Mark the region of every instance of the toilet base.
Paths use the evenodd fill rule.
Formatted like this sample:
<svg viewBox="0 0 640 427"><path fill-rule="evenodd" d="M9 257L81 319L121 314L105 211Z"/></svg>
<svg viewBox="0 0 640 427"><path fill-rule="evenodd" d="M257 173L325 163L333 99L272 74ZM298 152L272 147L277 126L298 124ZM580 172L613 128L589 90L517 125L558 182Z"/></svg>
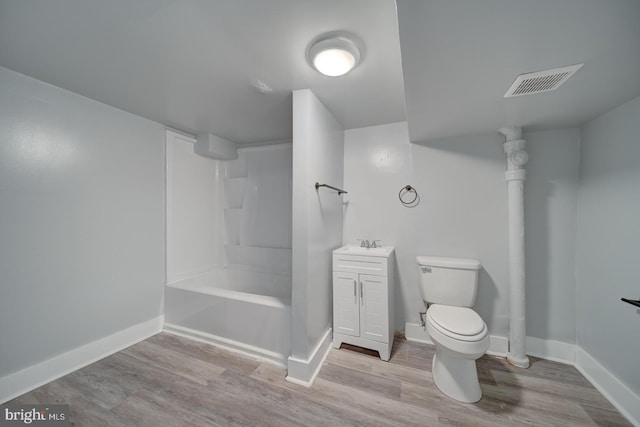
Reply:
<svg viewBox="0 0 640 427"><path fill-rule="evenodd" d="M441 349L436 348L436 354L434 354L432 364L432 376L435 384L441 392L453 399L466 403L474 403L480 400L482 396L482 392L479 384L475 359L468 359L457 357L448 351L445 355Z"/></svg>

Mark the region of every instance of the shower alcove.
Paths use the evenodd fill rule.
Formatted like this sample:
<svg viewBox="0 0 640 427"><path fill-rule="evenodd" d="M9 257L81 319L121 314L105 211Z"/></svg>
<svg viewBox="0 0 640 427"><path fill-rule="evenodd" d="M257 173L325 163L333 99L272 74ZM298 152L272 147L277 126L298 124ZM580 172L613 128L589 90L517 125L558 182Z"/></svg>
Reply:
<svg viewBox="0 0 640 427"><path fill-rule="evenodd" d="M167 179L166 213L167 217L167 283L165 295L165 331L198 339L272 361L285 367L291 348L291 250L292 216L292 146L291 141L238 149L238 158L233 160L217 160L201 156L194 152L194 139L168 130L166 139Z"/></svg>
<svg viewBox="0 0 640 427"><path fill-rule="evenodd" d="M166 149L166 246L165 330L248 354L286 367L286 380L306 386L312 384L330 348L332 333L332 297L331 252L342 245L343 214L348 202L346 195L314 186L318 181L342 188L344 167L344 128L309 88L292 93L292 140L237 148L231 143L211 135L201 136L200 140L167 130ZM217 157L234 160L217 160L205 156L215 151Z"/></svg>

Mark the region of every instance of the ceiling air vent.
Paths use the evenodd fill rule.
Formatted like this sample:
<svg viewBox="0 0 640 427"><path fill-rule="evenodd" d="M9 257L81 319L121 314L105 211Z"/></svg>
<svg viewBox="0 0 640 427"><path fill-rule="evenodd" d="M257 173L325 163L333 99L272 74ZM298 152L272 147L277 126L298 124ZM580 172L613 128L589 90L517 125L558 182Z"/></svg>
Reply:
<svg viewBox="0 0 640 427"><path fill-rule="evenodd" d="M560 86L579 69L585 64L577 64L564 67L519 75L505 94L504 97L513 97L545 92L556 90Z"/></svg>

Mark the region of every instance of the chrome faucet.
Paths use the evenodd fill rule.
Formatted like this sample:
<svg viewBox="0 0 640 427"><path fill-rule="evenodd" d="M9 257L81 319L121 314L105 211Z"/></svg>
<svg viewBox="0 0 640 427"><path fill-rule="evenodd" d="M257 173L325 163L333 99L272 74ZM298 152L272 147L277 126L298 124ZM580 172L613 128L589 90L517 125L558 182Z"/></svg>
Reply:
<svg viewBox="0 0 640 427"><path fill-rule="evenodd" d="M377 243L376 245L376 242L380 242L380 240L371 240L373 241L366 240L362 240L361 243L360 247L365 248L375 248L379 247Z"/></svg>

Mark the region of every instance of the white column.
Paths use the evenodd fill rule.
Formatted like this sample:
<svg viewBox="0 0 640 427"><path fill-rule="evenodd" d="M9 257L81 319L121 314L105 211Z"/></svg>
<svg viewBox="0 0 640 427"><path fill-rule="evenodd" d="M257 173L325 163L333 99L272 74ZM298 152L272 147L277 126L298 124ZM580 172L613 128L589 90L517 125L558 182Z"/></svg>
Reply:
<svg viewBox="0 0 640 427"><path fill-rule="evenodd" d="M525 368L529 367L529 360L525 353L526 328L525 317L525 268L524 229L524 203L523 194L526 171L524 167L528 160L528 154L525 150L526 141L521 138L521 130L518 126L510 128L502 128L498 131L505 136L506 140L504 146L507 162L507 169L505 174L508 190L508 217L509 239L509 274L510 318L509 351L506 359L515 366Z"/></svg>

